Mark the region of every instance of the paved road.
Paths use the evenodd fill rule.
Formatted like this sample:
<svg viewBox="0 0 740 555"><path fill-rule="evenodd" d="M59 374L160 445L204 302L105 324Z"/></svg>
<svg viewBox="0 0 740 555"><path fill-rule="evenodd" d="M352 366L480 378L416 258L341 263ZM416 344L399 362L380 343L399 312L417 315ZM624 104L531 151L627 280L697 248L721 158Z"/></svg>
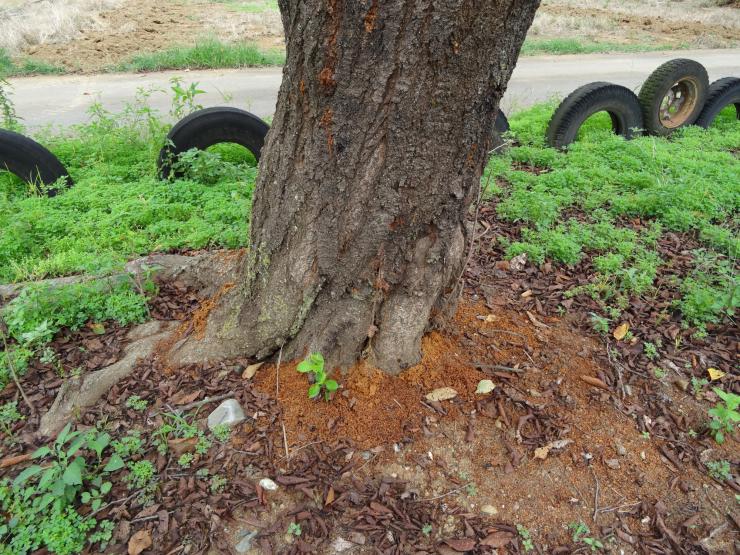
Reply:
<svg viewBox="0 0 740 555"><path fill-rule="evenodd" d="M273 113L278 89L281 81L281 68L266 69L179 71L144 74L106 74L86 76L47 76L11 79L17 112L28 127L35 128L49 124L66 125L83 122L87 119L86 111L97 98L109 110L119 110L132 99L138 88L151 88L168 89L170 77L181 76L186 82L195 81L208 93L198 98L203 106L232 105L245 108L264 118ZM509 112L555 96L565 96L579 86L592 81L610 81L636 89L657 66L674 57L693 58L706 66L711 81L722 77L740 75L740 49L725 49L633 54L624 54L526 57L520 59L502 103L503 110ZM150 105L165 113L169 110L170 100L166 93L155 93L150 100ZM231 100L224 100L224 95L231 95Z"/></svg>

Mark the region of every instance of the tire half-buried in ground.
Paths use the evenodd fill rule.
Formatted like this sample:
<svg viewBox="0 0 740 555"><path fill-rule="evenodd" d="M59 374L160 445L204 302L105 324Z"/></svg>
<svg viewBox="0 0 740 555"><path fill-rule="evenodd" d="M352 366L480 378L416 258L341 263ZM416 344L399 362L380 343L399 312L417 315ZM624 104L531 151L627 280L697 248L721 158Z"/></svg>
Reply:
<svg viewBox="0 0 740 555"><path fill-rule="evenodd" d="M495 154L498 153L498 154L502 153L505 148L507 143L503 137L504 134L510 131L510 126L507 118L503 111L499 109L494 124L494 129L492 135L491 151Z"/></svg>
<svg viewBox="0 0 740 555"><path fill-rule="evenodd" d="M703 110L695 122L696 125L707 129L713 122L722 110L730 105L734 105L736 118L740 120L740 78L730 77L718 80L711 84Z"/></svg>
<svg viewBox="0 0 740 555"><path fill-rule="evenodd" d="M58 191L54 186L62 177L66 180L66 187L72 186L73 182L67 170L54 154L37 142L21 134L8 130L0 129L0 171L8 171L27 183L37 187L42 192L51 197L55 196Z"/></svg>
<svg viewBox="0 0 740 555"><path fill-rule="evenodd" d="M677 129L694 123L704 107L709 85L706 69L696 61L687 59L674 59L663 64L650 75L641 88L639 96L646 131L652 135L667 136Z"/></svg>
<svg viewBox="0 0 740 555"><path fill-rule="evenodd" d="M578 132L583 123L591 116L599 112L607 112L610 116L614 133L630 140L642 127L642 116L638 99L633 92L622 86L605 82L595 82L580 87L563 100L556 110L549 123L546 135L547 144L556 148L564 148L575 140Z"/></svg>
<svg viewBox="0 0 740 555"><path fill-rule="evenodd" d="M244 110L230 107L215 107L197 111L180 120L169 132L165 146L161 150L157 162L160 178L165 179L178 176L173 170L173 165L180 154L192 149L204 150L211 146L221 143L235 143L247 148L258 161L269 125L256 116Z"/></svg>

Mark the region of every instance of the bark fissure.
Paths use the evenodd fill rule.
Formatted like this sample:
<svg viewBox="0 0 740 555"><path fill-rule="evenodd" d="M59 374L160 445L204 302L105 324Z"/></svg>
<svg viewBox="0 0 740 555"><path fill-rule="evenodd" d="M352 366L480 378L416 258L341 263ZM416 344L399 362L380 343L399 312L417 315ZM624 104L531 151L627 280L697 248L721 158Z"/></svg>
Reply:
<svg viewBox="0 0 740 555"><path fill-rule="evenodd" d="M252 212L250 253L241 272L240 287L235 287L211 313L204 342L186 342L177 355L183 360L232 355L265 357L283 346L283 357L302 357L307 350L322 352L332 365L348 367L364 352L378 366L393 373L419 360L420 339L437 315L447 312L454 300L470 237L466 222L471 203L476 199L491 140L495 113L539 0L474 2L470 0L280 1L287 41L286 65L277 108L262 156Z"/></svg>

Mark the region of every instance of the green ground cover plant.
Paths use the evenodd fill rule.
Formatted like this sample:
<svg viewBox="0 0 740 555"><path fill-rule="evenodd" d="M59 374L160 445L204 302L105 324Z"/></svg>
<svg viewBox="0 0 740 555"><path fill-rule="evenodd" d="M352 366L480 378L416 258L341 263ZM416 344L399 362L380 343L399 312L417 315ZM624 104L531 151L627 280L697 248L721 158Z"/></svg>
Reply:
<svg viewBox="0 0 740 555"><path fill-rule="evenodd" d="M165 183L157 178L155 162L168 128L160 116L146 106L147 92L121 114L114 115L97 106L91 110L90 123L57 133L48 131L36 135L67 165L76 185L54 199L28 194L27 188L8 172L0 172L0 281L7 283L80 273L106 274L112 271L128 259L151 252L212 247L234 248L245 245L252 191L256 173L254 158L243 148L224 144L191 157L200 164L194 164L187 178ZM173 116L180 117L196 105L188 107L189 88L176 86L182 91L173 93L178 104L173 107Z"/></svg>
<svg viewBox="0 0 740 555"><path fill-rule="evenodd" d="M580 139L564 153L544 146L545 129L556 104L550 102L511 116L512 135L519 143L501 156L492 157L484 178L490 197L496 198L498 215L505 221L523 225L519 239L500 238L510 258L525 252L536 264L549 260L572 266L588 256L597 271L589 285L569 292L570 296L586 292L601 302L603 313L594 316L595 325L605 333L633 296L651 297L658 269L671 263L661 257L656 242L665 232L686 232L697 238L703 247L693 251L694 269L677 284L683 296L674 307L682 312L684 323L702 333L706 325L734 315L740 303L740 283L737 272L737 259L740 248L738 208L740 204L740 162L736 156L740 141L740 123L726 110L708 131L693 127L678 132L669 140L645 136L629 142L610 133L608 119L598 114L586 122ZM628 221L639 217L644 224L636 230Z"/></svg>

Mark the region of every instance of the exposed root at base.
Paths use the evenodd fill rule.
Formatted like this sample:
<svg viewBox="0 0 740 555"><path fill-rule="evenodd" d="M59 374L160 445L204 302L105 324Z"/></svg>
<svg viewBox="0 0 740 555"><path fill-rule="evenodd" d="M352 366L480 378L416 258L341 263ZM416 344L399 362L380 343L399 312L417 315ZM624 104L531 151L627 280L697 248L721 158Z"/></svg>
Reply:
<svg viewBox="0 0 740 555"><path fill-rule="evenodd" d="M135 368L138 361L153 354L160 342L170 336L178 323L170 321L164 322L152 321L132 329L126 337L132 342L126 347L123 358L111 365L81 377L74 377L65 382L47 413L41 417L38 433L44 436L54 436L69 422L74 415L95 404L113 385L130 374Z"/></svg>

